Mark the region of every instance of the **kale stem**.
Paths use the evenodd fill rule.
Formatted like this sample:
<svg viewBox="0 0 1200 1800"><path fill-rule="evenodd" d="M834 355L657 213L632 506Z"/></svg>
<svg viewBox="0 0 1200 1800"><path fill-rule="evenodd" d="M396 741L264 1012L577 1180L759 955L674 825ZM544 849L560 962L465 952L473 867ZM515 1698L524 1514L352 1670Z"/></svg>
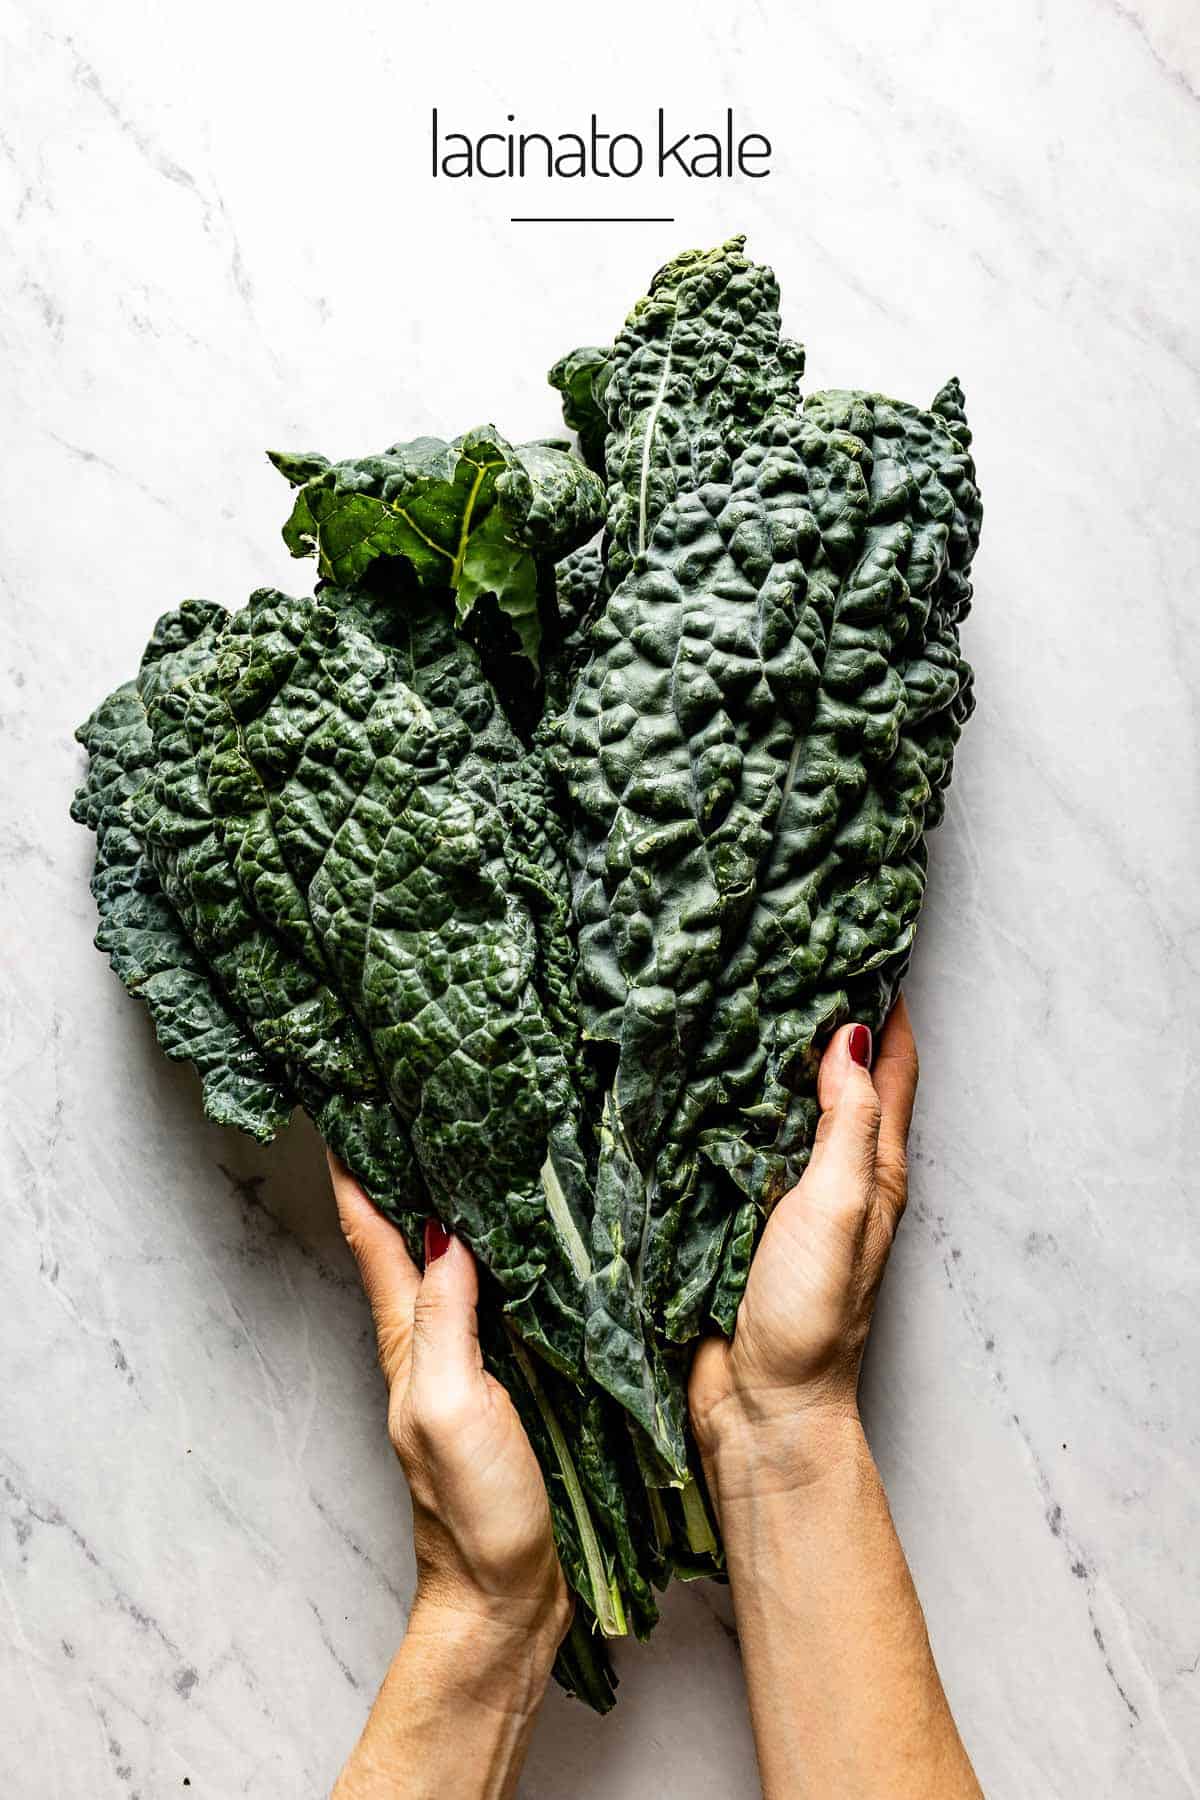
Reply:
<svg viewBox="0 0 1200 1800"><path fill-rule="evenodd" d="M688 1543L691 1550L698 1555L716 1555L718 1547L699 1488L694 1478L689 1475L680 1495Z"/></svg>
<svg viewBox="0 0 1200 1800"><path fill-rule="evenodd" d="M592 1271L590 1257L571 1212L563 1187L554 1164L552 1155L548 1151L541 1173L541 1181L547 1204L548 1213L566 1252L576 1277L581 1283L586 1282Z"/></svg>
<svg viewBox="0 0 1200 1800"><path fill-rule="evenodd" d="M578 1697L600 1714L608 1712L614 1704L613 1686L615 1679L608 1667L603 1652L598 1653L595 1640L581 1608L577 1607L566 1639L560 1649L561 1680L564 1676Z"/></svg>
<svg viewBox="0 0 1200 1800"><path fill-rule="evenodd" d="M617 1577L608 1573L592 1516L559 1421L525 1348L510 1325L507 1329L513 1354L540 1412L553 1448L579 1534L581 1550L592 1589L591 1604L601 1631L607 1637L625 1636L629 1630Z"/></svg>
<svg viewBox="0 0 1200 1800"><path fill-rule="evenodd" d="M665 1556L673 1541L666 1509L659 1489L643 1478L643 1483L659 1548Z"/></svg>

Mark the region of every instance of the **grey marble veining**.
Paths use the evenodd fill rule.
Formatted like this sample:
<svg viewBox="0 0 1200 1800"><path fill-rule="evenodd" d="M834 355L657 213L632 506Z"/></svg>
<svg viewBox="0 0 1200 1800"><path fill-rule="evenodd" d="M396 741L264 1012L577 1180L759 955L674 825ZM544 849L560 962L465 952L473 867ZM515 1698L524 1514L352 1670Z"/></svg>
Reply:
<svg viewBox="0 0 1200 1800"><path fill-rule="evenodd" d="M261 453L267 444L348 453L491 416L514 438L556 428L538 373L570 344L606 335L667 253L741 229L777 269L814 385L871 384L920 400L956 371L967 388L988 512L969 638L980 708L964 743L909 991L924 1056L910 1210L888 1277L866 1379L869 1422L951 1696L992 1800L1175 1800L1200 1793L1197 1390L1197 710L1200 28L1181 0L750 6L611 4L601 19L540 4L511 9L260 4L151 11L113 0L4 0L7 99L0 128L3 231L3 805L0 827L5 1250L0 1289L0 1789L17 1800L315 1795L327 1789L401 1632L412 1579L404 1487L386 1444L368 1322L304 1124L268 1153L199 1119L195 1078L160 1059L145 1020L90 947L89 840L65 812L80 763L72 727L133 664L157 612L191 592L236 604L258 583L304 584L278 538L287 495ZM620 1708L603 1723L552 1694L527 1767L528 1797L751 1796L756 1782L726 1594L679 1588L652 1646L622 1651ZM645 129L660 102L697 130L728 104L777 145L768 181L622 190L675 226L533 228L506 222L562 195L427 178L426 111L435 101L470 121L566 131L593 106L618 128ZM594 183L574 210L614 210Z"/></svg>

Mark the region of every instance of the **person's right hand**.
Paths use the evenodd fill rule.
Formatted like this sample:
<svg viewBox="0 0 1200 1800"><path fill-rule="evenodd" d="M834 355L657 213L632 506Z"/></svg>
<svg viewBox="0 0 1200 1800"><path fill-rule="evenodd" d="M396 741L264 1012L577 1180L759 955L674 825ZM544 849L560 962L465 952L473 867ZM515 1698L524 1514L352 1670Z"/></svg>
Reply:
<svg viewBox="0 0 1200 1800"><path fill-rule="evenodd" d="M466 1244L429 1222L424 1271L414 1265L400 1232L383 1217L340 1161L328 1158L342 1229L355 1256L373 1313L380 1361L389 1392L388 1429L411 1489L417 1586L404 1637L359 1740L335 1786L336 1800L395 1800L433 1794L508 1796L514 1793L525 1747L573 1609L554 1545L544 1479L511 1398L483 1366L477 1327L478 1278L474 1259Z"/></svg>
<svg viewBox="0 0 1200 1800"><path fill-rule="evenodd" d="M551 1657L570 1623L572 1607L553 1541L548 1501L541 1471L510 1396L483 1367L477 1324L478 1277L470 1249L434 1223L427 1227L425 1270L415 1267L400 1232L382 1216L343 1165L330 1154L328 1160L342 1228L357 1261L374 1317L380 1362L389 1392L388 1432L406 1475L412 1498L417 1577L414 1617L417 1622L448 1610L543 1638Z"/></svg>
<svg viewBox="0 0 1200 1800"><path fill-rule="evenodd" d="M882 1033L873 1073L870 1068L870 1035L865 1026L845 1025L832 1037L820 1065L818 1095L822 1111L811 1159L801 1181L775 1208L756 1251L732 1341L715 1336L702 1342L694 1359L689 1395L693 1425L706 1466L728 1436L761 1438L761 1428L781 1421L789 1439L799 1422L823 1415L856 1416L859 1371L878 1287L907 1196L906 1147L918 1075L917 1054L903 997L897 1000Z"/></svg>

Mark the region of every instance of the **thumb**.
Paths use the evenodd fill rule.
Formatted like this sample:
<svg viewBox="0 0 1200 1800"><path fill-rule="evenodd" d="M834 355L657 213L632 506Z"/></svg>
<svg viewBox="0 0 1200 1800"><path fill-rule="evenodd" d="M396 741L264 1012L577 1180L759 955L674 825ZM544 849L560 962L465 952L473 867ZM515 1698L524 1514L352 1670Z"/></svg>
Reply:
<svg viewBox="0 0 1200 1800"><path fill-rule="evenodd" d="M869 1027L853 1023L837 1030L825 1051L818 1075L818 1099L822 1109L809 1168L852 1179L869 1187L874 1178L881 1114L880 1102L870 1072L872 1042Z"/></svg>
<svg viewBox="0 0 1200 1800"><path fill-rule="evenodd" d="M402 1234L377 1209L343 1163L327 1149L327 1159L342 1231L355 1258L374 1319L380 1365L390 1389L402 1373L411 1338L414 1303L421 1279L409 1255Z"/></svg>
<svg viewBox="0 0 1200 1800"><path fill-rule="evenodd" d="M438 1222L430 1219L425 1228L426 1266L415 1298L413 1322L411 1392L414 1405L423 1413L434 1413L461 1400L483 1371L477 1321L478 1277L474 1258L464 1241L446 1232Z"/></svg>

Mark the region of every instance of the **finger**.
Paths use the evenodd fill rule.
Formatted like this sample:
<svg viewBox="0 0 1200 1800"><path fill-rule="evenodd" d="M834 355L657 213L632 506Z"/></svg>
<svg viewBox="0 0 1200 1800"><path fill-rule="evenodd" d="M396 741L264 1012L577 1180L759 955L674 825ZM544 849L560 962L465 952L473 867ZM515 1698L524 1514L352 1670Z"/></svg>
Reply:
<svg viewBox="0 0 1200 1800"><path fill-rule="evenodd" d="M327 1158L342 1230L355 1257L374 1318L380 1363L390 1388L403 1372L411 1343L414 1305L421 1282L420 1274L409 1255L402 1235L376 1208L342 1162L327 1150Z"/></svg>
<svg viewBox="0 0 1200 1800"><path fill-rule="evenodd" d="M917 1050L905 998L899 995L882 1032L874 1070L874 1082L880 1100L881 1112L876 1168L878 1184L896 1213L903 1210L907 1189L907 1145L919 1075Z"/></svg>
<svg viewBox="0 0 1200 1800"><path fill-rule="evenodd" d="M837 1030L824 1053L818 1074L818 1096L821 1112L809 1169L833 1174L854 1181L862 1199L868 1195L873 1182L880 1121L880 1102L870 1072L871 1037L867 1026L852 1023Z"/></svg>
<svg viewBox="0 0 1200 1800"><path fill-rule="evenodd" d="M410 1397L415 1411L428 1422L444 1416L460 1404L477 1383L483 1368L478 1336L478 1277L474 1259L467 1245L432 1221L426 1227L426 1263L414 1304Z"/></svg>

